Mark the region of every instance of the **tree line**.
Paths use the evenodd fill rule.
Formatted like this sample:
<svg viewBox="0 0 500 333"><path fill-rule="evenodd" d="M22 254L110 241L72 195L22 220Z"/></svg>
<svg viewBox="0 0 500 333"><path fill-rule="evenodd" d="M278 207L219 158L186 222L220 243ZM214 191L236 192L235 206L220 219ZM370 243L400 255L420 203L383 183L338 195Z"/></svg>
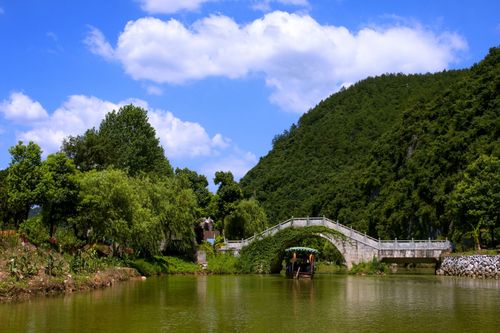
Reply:
<svg viewBox="0 0 500 333"><path fill-rule="evenodd" d="M74 250L89 244L108 244L119 255L125 250L133 250L136 256L149 257L162 253L192 256L197 245L194 231L202 219L209 218L215 219L217 228L228 238L239 238L246 237L267 227L267 216L254 198L245 196L230 172L217 171L214 181L219 186L215 195L209 191L207 177L186 168L173 170L157 137L154 129L149 123L146 110L133 105L128 105L107 114L99 127L90 129L81 135L66 138L59 152L49 155L43 161L41 148L33 142L19 142L8 150L12 158L8 168L0 171L0 222L3 229L19 229L23 235L36 242L64 243L68 250Z"/></svg>

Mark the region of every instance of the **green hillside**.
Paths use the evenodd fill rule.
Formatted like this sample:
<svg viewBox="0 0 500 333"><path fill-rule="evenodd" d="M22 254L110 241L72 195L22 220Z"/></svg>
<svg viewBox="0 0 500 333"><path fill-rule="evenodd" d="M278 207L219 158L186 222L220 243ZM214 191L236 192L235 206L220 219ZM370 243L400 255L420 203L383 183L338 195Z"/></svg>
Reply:
<svg viewBox="0 0 500 333"><path fill-rule="evenodd" d="M456 230L466 231L458 225L471 222L467 219L471 214L456 190L456 185L464 179L465 171L477 167L481 169L485 163L494 168L500 154L499 132L500 128L499 94L500 88L500 48L493 48L482 62L466 70L420 75L385 75L364 80L327 98L307 113L287 131L275 137L272 149L240 182L246 195L253 195L262 203L272 224L293 216L328 216L377 237L420 238L449 236ZM490 233L499 225L498 214Z"/></svg>

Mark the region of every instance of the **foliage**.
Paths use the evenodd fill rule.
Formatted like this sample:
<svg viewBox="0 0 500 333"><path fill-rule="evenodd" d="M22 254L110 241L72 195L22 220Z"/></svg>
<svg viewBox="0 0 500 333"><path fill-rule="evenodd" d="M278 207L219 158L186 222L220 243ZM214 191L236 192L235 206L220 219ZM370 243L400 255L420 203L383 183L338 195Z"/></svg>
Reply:
<svg viewBox="0 0 500 333"><path fill-rule="evenodd" d="M147 111L134 105L126 105L115 111L108 113L100 125L99 130L92 129L87 131L84 135L66 139L63 144L63 150L68 157L72 158L79 169L83 171L88 171L96 168L101 170L110 167L118 168L125 171L128 175L135 176L142 172L155 174L161 176L173 175L173 170L164 154L164 150L160 145L154 129L148 122Z"/></svg>
<svg viewBox="0 0 500 333"><path fill-rule="evenodd" d="M198 208L196 214L196 218L206 217L211 215L209 211L209 206L212 199L213 194L208 190L208 181L206 177L186 168L182 169L176 167L175 174L179 180L182 187L186 188L190 188L193 192L195 194Z"/></svg>
<svg viewBox="0 0 500 333"><path fill-rule="evenodd" d="M127 244L131 242L132 238L132 227L134 214L138 205L135 192L126 175L123 171L117 170L107 170L99 172L94 170L83 174L78 178L80 189L80 201L77 210L77 214L72 220L75 228L78 232L78 236L87 238L87 243L96 243L100 242L109 243L116 242L122 244Z"/></svg>
<svg viewBox="0 0 500 333"><path fill-rule="evenodd" d="M242 200L237 203L234 208L224 219L225 230L225 236L229 239L240 239L247 238L255 234L264 230L268 227L267 218L265 212L255 199L251 199L247 200Z"/></svg>
<svg viewBox="0 0 500 333"><path fill-rule="evenodd" d="M48 241L49 237L48 229L43 223L42 219L40 215L30 218L22 223L19 227L19 234L27 238L29 242L38 246L43 244Z"/></svg>
<svg viewBox="0 0 500 333"><path fill-rule="evenodd" d="M152 262L147 261L144 259L137 259L135 260L127 262L129 266L136 269L141 275L146 276L160 275L163 271L162 265Z"/></svg>
<svg viewBox="0 0 500 333"><path fill-rule="evenodd" d="M8 186L7 181L8 169L0 170L0 229L5 229L15 227L13 219L14 212L11 206L8 201Z"/></svg>
<svg viewBox="0 0 500 333"><path fill-rule="evenodd" d="M239 262L238 258L230 254L217 254L219 255L209 257L206 270L208 273L217 274L235 274L239 273Z"/></svg>
<svg viewBox="0 0 500 333"><path fill-rule="evenodd" d="M20 242L19 234L14 230L8 230L4 231L0 231L0 249L8 249L16 247Z"/></svg>
<svg viewBox="0 0 500 333"><path fill-rule="evenodd" d="M152 180L149 178L136 179L136 192L142 191L149 202L150 206L144 206L145 199L140 200L144 207L149 208L157 223L157 229L156 234L162 236L163 246L163 250L183 254L192 254L195 250L193 223L195 219L194 213L197 207L195 195L191 189L183 188L177 179L160 179ZM145 225L141 232L150 232L152 226ZM154 252L151 248L148 252Z"/></svg>
<svg viewBox="0 0 500 333"><path fill-rule="evenodd" d="M223 222L225 218L234 208L235 203L242 199L243 197L242 191L238 183L234 181L234 178L231 172L217 171L215 174L214 183L219 186L215 197L217 209L217 214L215 218L220 221Z"/></svg>
<svg viewBox="0 0 500 333"><path fill-rule="evenodd" d="M198 245L198 250L201 251L205 251L207 259L208 258L210 258L216 255L215 250L213 245L206 241L202 241L202 243Z"/></svg>
<svg viewBox="0 0 500 333"><path fill-rule="evenodd" d="M451 204L455 206L455 211L459 222L455 228L455 232L459 235L471 232L478 250L481 250L481 234L482 228L487 228L492 234L495 228L500 227L500 159L492 156L482 155L469 165L463 174L463 176L452 194L452 199Z"/></svg>
<svg viewBox="0 0 500 333"><path fill-rule="evenodd" d="M360 264L353 264L353 266L349 272L350 274L365 275L384 274L388 273L389 270L386 264L377 260L376 258L373 258L372 261L359 263Z"/></svg>
<svg viewBox="0 0 500 333"><path fill-rule="evenodd" d="M288 228L280 231L271 237L267 237L253 242L241 250L239 262L241 273L280 273L282 266L282 261L284 257L284 252L286 248L294 246L303 239L314 237L320 237L316 235L321 233L343 238L343 236L335 231L322 226L313 226L301 228Z"/></svg>
<svg viewBox="0 0 500 333"><path fill-rule="evenodd" d="M41 178L36 188L37 193L42 210L42 219L45 225L49 226L49 234L51 238L54 235L56 226L67 224L67 220L75 214L78 195L78 189L76 179L76 169L72 161L62 153L50 154L42 164L40 170Z"/></svg>
<svg viewBox="0 0 500 333"><path fill-rule="evenodd" d="M169 256L165 256L167 257L163 257L166 262L168 266L168 273L171 274L193 274L197 272L198 271L198 267L195 263L188 261L183 260L180 258Z"/></svg>
<svg viewBox="0 0 500 333"><path fill-rule="evenodd" d="M346 266L328 262L322 261L317 261L315 264L315 271L318 273L346 273Z"/></svg>
<svg viewBox="0 0 500 333"><path fill-rule="evenodd" d="M50 251L47 255L44 269L45 273L46 274L50 276L58 276L62 275L65 271L65 263L63 259L52 251Z"/></svg>
<svg viewBox="0 0 500 333"><path fill-rule="evenodd" d="M95 272L102 266L102 262L98 256L96 250L92 248L85 250L77 250L75 254L71 257L70 264L70 268L72 272L77 273L88 273Z"/></svg>
<svg viewBox="0 0 500 333"><path fill-rule="evenodd" d="M456 231L467 230L457 225L465 222L464 216L456 216L451 200L453 190L461 180L463 171L481 155L500 158L500 116L498 112L500 105L500 48L493 48L484 60L470 69L421 75L385 75L375 78L369 78L333 95L302 116L298 123L273 141L273 149L239 182L246 196L254 195L264 208L272 225L292 216L328 216L374 237L407 239L412 238L437 238L449 236Z"/></svg>
<svg viewBox="0 0 500 333"><path fill-rule="evenodd" d="M14 277L18 280L31 277L37 273L39 268L38 257L36 250L28 249L23 251L17 255L10 258L9 263L9 271L10 275Z"/></svg>
<svg viewBox="0 0 500 333"><path fill-rule="evenodd" d="M8 170L6 181L8 188L8 202L14 212L14 220L16 227L23 221L28 218L28 214L31 207L38 202L37 192L36 190L41 177L41 151L40 147L31 141L26 145L20 140L16 145L10 148L9 151L12 157Z"/></svg>

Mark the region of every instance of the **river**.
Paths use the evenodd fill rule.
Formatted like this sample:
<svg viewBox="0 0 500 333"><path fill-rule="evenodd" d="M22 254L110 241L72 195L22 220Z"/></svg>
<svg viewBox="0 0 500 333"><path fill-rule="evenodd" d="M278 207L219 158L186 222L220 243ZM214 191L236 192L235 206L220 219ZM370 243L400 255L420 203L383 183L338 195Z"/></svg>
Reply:
<svg viewBox="0 0 500 333"><path fill-rule="evenodd" d="M393 333L430 332L500 332L500 280L477 280L427 275L403 276L399 275L373 276L322 275L317 273L314 280L289 280L279 275L255 276L170 276L125 282L106 289L63 296L39 298L24 303L0 304L0 332L109 332L190 332L389 332Z"/></svg>

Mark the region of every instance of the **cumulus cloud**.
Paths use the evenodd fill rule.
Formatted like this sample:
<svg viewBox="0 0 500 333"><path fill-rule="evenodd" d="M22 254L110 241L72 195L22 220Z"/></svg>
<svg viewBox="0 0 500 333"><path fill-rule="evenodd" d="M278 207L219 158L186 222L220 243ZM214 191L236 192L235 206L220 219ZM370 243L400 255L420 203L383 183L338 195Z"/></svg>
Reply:
<svg viewBox="0 0 500 333"><path fill-rule="evenodd" d="M243 151L236 147L230 153L219 159L206 164L201 167L201 171L205 174L214 175L218 171L231 171L236 180L238 180L246 174L257 162L257 157L252 153Z"/></svg>
<svg viewBox="0 0 500 333"><path fill-rule="evenodd" d="M98 127L107 113L119 109L122 105L133 104L147 109L150 123L155 128L157 135L169 158L186 158L218 156L224 150L231 146L231 141L218 133L211 137L201 125L194 122L184 121L174 116L171 112L160 109L151 109L146 101L138 99L129 99L116 103L102 100L93 96L77 95L72 95L58 108L49 115L38 102L33 101L27 96L21 93L13 93L9 99L0 104L0 108L6 119L14 121L27 121L26 125L31 128L17 133L18 139L25 141L33 141L40 145L46 154L58 151L64 138L82 134L89 128Z"/></svg>
<svg viewBox="0 0 500 333"><path fill-rule="evenodd" d="M340 26L322 25L309 16L275 11L245 25L240 25L232 19L222 15L206 17L188 26L175 19L165 21L150 17L128 22L113 49L98 30L92 31L87 39L90 50L108 59L111 55L122 64L126 73L136 80L146 80L159 84L180 84L209 77L243 78L251 74L261 75L271 90L270 100L285 110L303 112L344 85L371 76L391 72L413 73L440 71L458 59L460 52L467 49L467 44L463 37L453 32L435 32L417 24L376 27L367 27L355 32Z"/></svg>
<svg viewBox="0 0 500 333"><path fill-rule="evenodd" d="M194 11L200 8L202 4L211 1L218 1L216 0L139 0L142 9L147 12L151 14L157 13L158 14L169 14L181 11Z"/></svg>
<svg viewBox="0 0 500 333"><path fill-rule="evenodd" d="M0 112L3 113L5 118L14 122L24 124L29 124L35 122L41 121L48 118L48 114L44 108L38 102L34 101L28 96L20 92L13 92L8 99L1 102L0 105Z"/></svg>

